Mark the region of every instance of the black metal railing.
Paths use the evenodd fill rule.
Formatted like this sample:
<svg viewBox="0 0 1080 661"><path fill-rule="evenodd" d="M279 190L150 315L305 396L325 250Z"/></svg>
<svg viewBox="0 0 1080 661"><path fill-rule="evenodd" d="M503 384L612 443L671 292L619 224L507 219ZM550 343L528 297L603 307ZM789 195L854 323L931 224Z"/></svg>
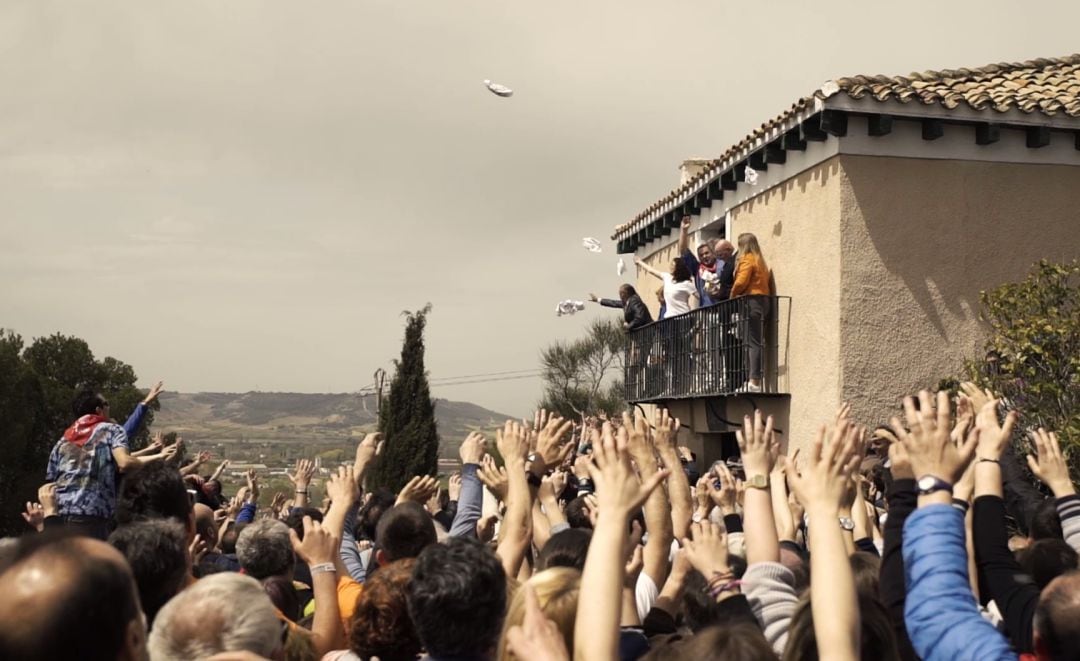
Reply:
<svg viewBox="0 0 1080 661"><path fill-rule="evenodd" d="M784 302L791 306L788 297L745 296L662 320L629 332L624 362L626 398L630 403L686 398L731 395L746 389L752 378L760 384L760 392L777 393L779 331Z"/></svg>

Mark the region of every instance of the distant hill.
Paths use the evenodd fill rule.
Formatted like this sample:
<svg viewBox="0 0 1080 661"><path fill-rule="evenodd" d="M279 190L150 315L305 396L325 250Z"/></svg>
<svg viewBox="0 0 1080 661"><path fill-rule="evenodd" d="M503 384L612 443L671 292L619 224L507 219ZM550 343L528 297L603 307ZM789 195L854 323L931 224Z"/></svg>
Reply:
<svg viewBox="0 0 1080 661"><path fill-rule="evenodd" d="M341 445L377 427L375 395L249 392L245 393L165 393L160 397L161 409L155 416L155 430L174 431L194 442L261 442ZM469 431L493 429L510 417L467 402L457 402L439 399L436 404L436 417L442 442L441 455L455 458L458 446Z"/></svg>

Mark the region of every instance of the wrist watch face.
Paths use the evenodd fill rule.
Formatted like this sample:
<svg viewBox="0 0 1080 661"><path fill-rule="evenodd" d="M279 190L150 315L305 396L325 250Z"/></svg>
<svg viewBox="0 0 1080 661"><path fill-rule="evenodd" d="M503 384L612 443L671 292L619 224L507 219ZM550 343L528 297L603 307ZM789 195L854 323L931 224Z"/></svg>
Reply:
<svg viewBox="0 0 1080 661"><path fill-rule="evenodd" d="M917 486L920 494L925 495L941 490L947 490L951 491L952 485L932 475L926 475L918 479Z"/></svg>
<svg viewBox="0 0 1080 661"><path fill-rule="evenodd" d="M854 522L852 518L846 517L840 517L839 521L841 528L845 530L850 531L854 529Z"/></svg>
<svg viewBox="0 0 1080 661"><path fill-rule="evenodd" d="M751 477L747 479L746 486L754 488L764 488L768 486L768 477L762 474L758 474Z"/></svg>

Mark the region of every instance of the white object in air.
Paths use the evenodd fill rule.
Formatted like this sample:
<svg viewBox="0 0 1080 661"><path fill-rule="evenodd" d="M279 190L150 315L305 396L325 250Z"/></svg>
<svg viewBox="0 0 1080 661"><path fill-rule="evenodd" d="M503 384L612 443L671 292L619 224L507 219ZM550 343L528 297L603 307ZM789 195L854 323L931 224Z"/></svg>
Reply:
<svg viewBox="0 0 1080 661"><path fill-rule="evenodd" d="M584 302L567 299L557 304L556 311L557 316L572 315L579 311L585 310L585 306Z"/></svg>
<svg viewBox="0 0 1080 661"><path fill-rule="evenodd" d="M513 96L513 91L511 88L495 83L490 80L484 80L485 86L494 94L501 97L507 98Z"/></svg>
<svg viewBox="0 0 1080 661"><path fill-rule="evenodd" d="M591 237L587 237L582 239L583 247L591 252L598 253L602 252L602 248L600 242L596 239Z"/></svg>
<svg viewBox="0 0 1080 661"><path fill-rule="evenodd" d="M625 272L625 264L622 258L619 258L617 265L617 275L620 276Z"/></svg>
<svg viewBox="0 0 1080 661"><path fill-rule="evenodd" d="M756 186L758 179L759 173L755 170L748 166L747 165L745 172L745 180L748 185L752 186Z"/></svg>

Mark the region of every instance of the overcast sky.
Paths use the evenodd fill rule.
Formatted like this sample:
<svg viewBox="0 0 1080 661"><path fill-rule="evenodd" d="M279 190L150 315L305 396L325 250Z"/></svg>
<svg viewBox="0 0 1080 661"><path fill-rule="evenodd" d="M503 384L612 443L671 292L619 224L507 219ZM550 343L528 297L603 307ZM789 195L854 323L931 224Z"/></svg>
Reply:
<svg viewBox="0 0 1080 661"><path fill-rule="evenodd" d="M518 2L465 0L322 0L318 2L203 0L175 2L4 0L0 10L0 324L30 338L59 331L86 339L99 357L111 354L133 365L144 385L161 376L172 390L341 392L360 389L401 350L402 312L431 302L427 362L433 378L537 368L539 348L559 338L574 338L601 308L566 319L553 315L558 300L614 291L619 283L611 230L676 185L682 158L715 156L831 77L982 65L1076 52L1080 3L1031 3L917 0L901 4L854 1L729 2L628 0ZM533 379L437 388L434 393L521 416L540 395L540 381ZM487 77L515 88L511 100L492 96L481 84ZM605 241L600 256L580 247L586 235Z"/></svg>

